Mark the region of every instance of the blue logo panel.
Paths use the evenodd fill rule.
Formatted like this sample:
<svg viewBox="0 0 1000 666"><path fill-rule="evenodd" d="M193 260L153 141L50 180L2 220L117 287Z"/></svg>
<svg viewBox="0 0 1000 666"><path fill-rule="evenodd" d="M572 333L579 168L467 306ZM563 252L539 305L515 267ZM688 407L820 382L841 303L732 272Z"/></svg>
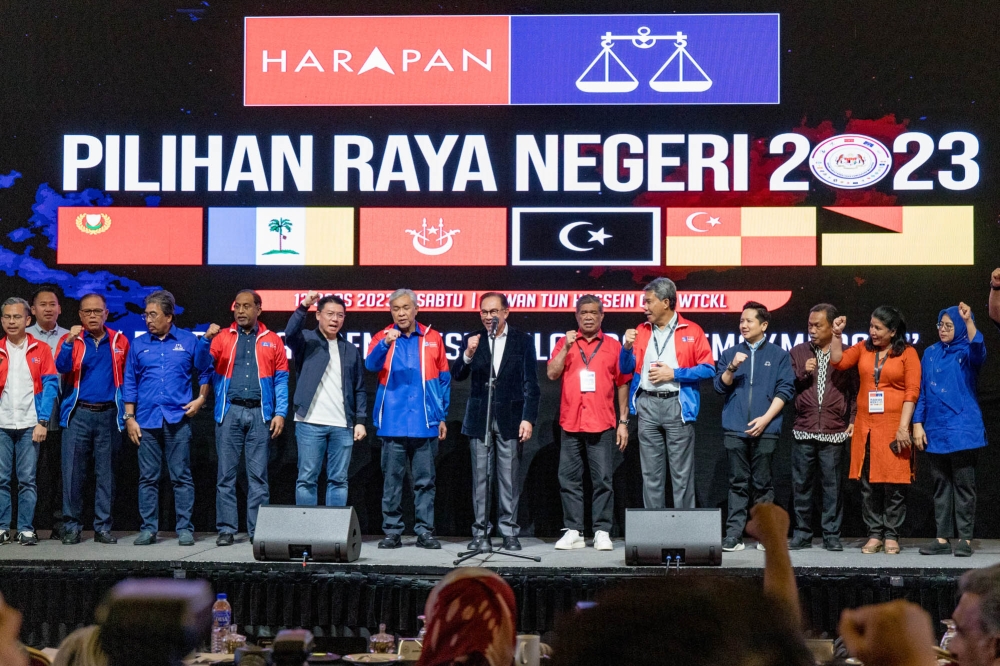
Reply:
<svg viewBox="0 0 1000 666"><path fill-rule="evenodd" d="M715 15L661 15L511 16L511 104L776 104L780 102L779 14L723 14Z"/></svg>

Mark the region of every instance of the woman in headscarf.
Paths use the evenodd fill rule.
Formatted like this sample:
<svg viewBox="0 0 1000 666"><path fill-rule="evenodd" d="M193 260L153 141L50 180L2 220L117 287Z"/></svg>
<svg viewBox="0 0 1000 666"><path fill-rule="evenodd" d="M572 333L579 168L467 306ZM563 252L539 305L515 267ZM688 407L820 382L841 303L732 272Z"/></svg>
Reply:
<svg viewBox="0 0 1000 666"><path fill-rule="evenodd" d="M514 658L516 639L516 602L512 589L499 575L485 569L469 567L455 569L446 575L432 590L425 605L426 633L418 666L443 666L455 664L470 666L510 666Z"/></svg>
<svg viewBox="0 0 1000 666"><path fill-rule="evenodd" d="M925 351L922 361L922 374L920 395L914 415L914 445L921 450L926 450L934 478L934 503L937 540L919 549L923 555L952 554L951 541L957 531L958 541L954 550L955 556L970 557L976 504L975 477L976 449L986 446L985 430L981 411L977 401L977 381L979 371L985 361L986 351L982 333L978 332L969 306L961 303L939 312L937 327L940 340Z"/></svg>

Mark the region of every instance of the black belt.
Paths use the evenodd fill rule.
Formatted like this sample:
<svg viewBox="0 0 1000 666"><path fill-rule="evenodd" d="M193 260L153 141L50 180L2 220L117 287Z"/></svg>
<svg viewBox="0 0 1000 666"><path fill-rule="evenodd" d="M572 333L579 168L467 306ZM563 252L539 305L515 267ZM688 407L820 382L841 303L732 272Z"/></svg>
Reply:
<svg viewBox="0 0 1000 666"><path fill-rule="evenodd" d="M679 391L648 391L642 388L642 393L649 396L657 398L668 399L677 397L679 395Z"/></svg>
<svg viewBox="0 0 1000 666"><path fill-rule="evenodd" d="M232 404L246 408L257 408L261 407L261 400L251 400L239 398L233 398L230 400L231 404Z"/></svg>
<svg viewBox="0 0 1000 666"><path fill-rule="evenodd" d="M90 403L78 401L77 406L83 409L93 412L103 412L116 407L115 402Z"/></svg>

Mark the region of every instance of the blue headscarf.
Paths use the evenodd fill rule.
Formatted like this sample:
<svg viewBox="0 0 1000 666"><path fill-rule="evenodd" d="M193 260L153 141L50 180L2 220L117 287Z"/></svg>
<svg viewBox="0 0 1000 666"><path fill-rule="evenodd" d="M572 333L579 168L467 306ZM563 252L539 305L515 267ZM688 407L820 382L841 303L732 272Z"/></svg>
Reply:
<svg viewBox="0 0 1000 666"><path fill-rule="evenodd" d="M940 342L929 348L925 354L930 375L927 379L927 387L930 392L956 413L960 413L964 407L962 386L966 384L966 374L969 370L969 348L968 329L956 305L939 311L938 322L939 326L945 313L949 316L954 326L954 335L952 341L948 343Z"/></svg>

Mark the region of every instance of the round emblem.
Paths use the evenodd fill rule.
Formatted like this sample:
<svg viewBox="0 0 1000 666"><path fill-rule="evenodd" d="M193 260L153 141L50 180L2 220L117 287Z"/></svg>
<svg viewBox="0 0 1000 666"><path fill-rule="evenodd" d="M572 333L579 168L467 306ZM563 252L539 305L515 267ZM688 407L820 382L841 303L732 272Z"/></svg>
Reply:
<svg viewBox="0 0 1000 666"><path fill-rule="evenodd" d="M857 134L843 134L826 139L816 146L810 157L810 168L816 177L827 184L840 189L857 189L866 187L884 178L888 173L892 164L891 154L885 145L873 138Z"/></svg>
<svg viewBox="0 0 1000 666"><path fill-rule="evenodd" d="M81 214L77 217L75 222L78 229L83 232L92 235L100 234L108 230L112 223L110 216L101 212L100 214Z"/></svg>

